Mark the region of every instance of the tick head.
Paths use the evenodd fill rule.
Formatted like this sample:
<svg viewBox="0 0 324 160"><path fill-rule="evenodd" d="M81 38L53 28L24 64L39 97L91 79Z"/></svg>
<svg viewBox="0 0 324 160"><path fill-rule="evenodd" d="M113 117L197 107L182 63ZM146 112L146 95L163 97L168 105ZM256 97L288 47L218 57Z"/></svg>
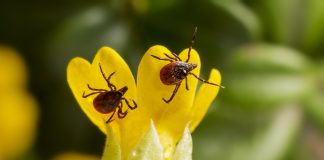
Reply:
<svg viewBox="0 0 324 160"><path fill-rule="evenodd" d="M197 64L195 63L189 63L188 67L188 71L191 71L197 67Z"/></svg>
<svg viewBox="0 0 324 160"><path fill-rule="evenodd" d="M126 86L122 88L118 90L118 91L122 93L123 96L127 91L128 89L128 87Z"/></svg>

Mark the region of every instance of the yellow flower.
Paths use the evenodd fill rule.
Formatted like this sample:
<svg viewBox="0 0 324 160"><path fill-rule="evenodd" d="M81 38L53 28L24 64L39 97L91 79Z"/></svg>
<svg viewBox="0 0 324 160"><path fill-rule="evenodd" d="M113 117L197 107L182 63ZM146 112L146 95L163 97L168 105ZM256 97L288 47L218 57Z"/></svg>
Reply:
<svg viewBox="0 0 324 160"><path fill-rule="evenodd" d="M34 141L37 124L38 114L38 110L36 102L32 96L25 90L26 78L27 80L25 65L21 57L13 50L9 48L5 47L0 47L0 76L1 74L0 83L0 159L13 159L22 154L26 152L30 148Z"/></svg>
<svg viewBox="0 0 324 160"><path fill-rule="evenodd" d="M213 100L218 93L219 87L207 84L203 84L195 95L198 81L195 77L188 75L189 91L185 89L185 83L182 83L177 94L169 104L165 103L161 98L169 98L174 90L174 85L168 86L163 84L160 79L160 71L163 66L170 62L165 61L161 61L151 57L153 55L160 57L165 57L164 53L171 55L171 53L167 48L158 45L152 47L146 52L139 65L137 76L137 85L128 66L120 56L112 49L108 47L104 47L99 50L91 64L87 61L81 58L75 58L70 61L67 70L67 79L74 95L83 110L93 123L99 127L106 135L111 131L121 148L121 159L127 159L138 144L140 140L150 127L150 120L153 120L155 126L161 143L163 147L163 155L165 159L169 159L172 155L175 149L177 143L181 137L187 124L190 123L190 132L193 132L204 116ZM115 84L118 90L126 85L129 88L124 97L129 100L134 100L138 105L137 109L128 111L128 115L124 118L120 119L115 115L113 122L109 123L108 128L112 128L107 130L105 122L111 115L102 114L96 111L92 103L96 95L90 96L87 98L82 98L83 92L87 93L92 92L88 89L87 84L94 88L103 89L109 89L100 71L99 62L106 76L113 72L117 72L111 77L111 83ZM200 59L198 53L192 49L189 63L196 63L198 67L192 71L198 76L200 71ZM221 75L216 69L212 69L210 76L209 81L218 84L221 82ZM184 49L179 55L180 58L185 60L187 57L188 49ZM127 110L127 105L123 104L123 111Z"/></svg>
<svg viewBox="0 0 324 160"><path fill-rule="evenodd" d="M58 155L51 159L54 160L99 160L100 158L100 157L93 155L84 154L73 152L65 152L67 153L63 153Z"/></svg>
<svg viewBox="0 0 324 160"><path fill-rule="evenodd" d="M26 67L23 60L17 52L12 49L8 47L2 46L0 46L0 76L1 74L0 83L0 89L3 89L10 90L18 88L19 89L25 87L27 80L27 76Z"/></svg>

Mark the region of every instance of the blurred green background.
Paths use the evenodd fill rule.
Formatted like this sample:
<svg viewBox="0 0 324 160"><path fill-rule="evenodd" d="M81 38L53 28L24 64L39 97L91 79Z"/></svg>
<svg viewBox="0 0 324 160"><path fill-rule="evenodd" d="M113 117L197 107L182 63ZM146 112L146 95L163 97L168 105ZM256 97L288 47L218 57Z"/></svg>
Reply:
<svg viewBox="0 0 324 160"><path fill-rule="evenodd" d="M324 159L324 0L205 0L201 1L187 0L170 1L162 0L131 0L127 1L109 0L78 1L74 0L41 1L4 0L0 1L0 44L14 48L24 57L29 75L28 88L37 100L40 110L36 141L33 147L15 159L49 159L58 154L68 151L72 151L100 156L103 151L105 137L88 119L77 104L66 82L66 65L71 58L78 56L91 60L98 49L105 44L117 50L125 59L135 74L141 57L149 47L155 44L163 44L176 54L188 46L195 26L198 26L198 35L194 47L200 54L202 62L202 77L207 78L211 68L218 68L223 75L222 84L227 87L221 90L202 123L193 134L193 158L197 160L297 160Z"/></svg>

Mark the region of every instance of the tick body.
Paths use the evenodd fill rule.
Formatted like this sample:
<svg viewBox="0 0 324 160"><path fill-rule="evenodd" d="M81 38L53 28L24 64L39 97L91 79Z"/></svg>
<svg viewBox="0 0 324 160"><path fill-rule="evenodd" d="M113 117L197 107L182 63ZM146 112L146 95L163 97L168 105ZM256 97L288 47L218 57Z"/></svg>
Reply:
<svg viewBox="0 0 324 160"><path fill-rule="evenodd" d="M164 85L174 85L182 82L183 79L185 79L190 71L197 67L197 65L196 64L192 64L180 61L174 61L164 66L160 71L160 79Z"/></svg>
<svg viewBox="0 0 324 160"><path fill-rule="evenodd" d="M99 89L91 88L89 84L87 85L89 90L93 91L93 92L86 95L84 91L82 97L85 98L89 97L89 96L97 94L97 95L93 101L93 105L94 107L99 113L106 114L112 113L108 120L105 122L108 123L113 121L113 117L116 111L117 111L118 118L122 119L122 118L126 117L127 113L128 113L128 109L126 111L122 111L123 105L122 101L124 101L130 110L131 109L132 110L138 107L135 101L133 99L133 106L130 105L128 100L122 96L127 92L128 88L127 86L122 87L121 89L117 90L115 85L110 82L111 77L115 74L115 72L111 73L107 79L105 75L100 64L99 63L100 70L104 78L105 79L110 90L109 91L105 89Z"/></svg>
<svg viewBox="0 0 324 160"><path fill-rule="evenodd" d="M183 80L185 80L186 84L186 89L189 90L188 81L187 76L190 75L194 76L196 78L204 83L205 83L216 86L224 87L214 83L209 82L203 79L191 72L193 70L197 67L197 64L193 63L189 63L190 57L190 53L192 49L192 46L194 43L197 31L197 26L193 34L193 37L190 44L188 52L188 56L186 60L182 61L180 57L172 52L172 56L166 53L163 54L167 57L165 58L161 58L154 55L150 55L154 58L160 60L167 61L171 62L161 68L160 73L160 79L163 84L168 85L175 85L175 88L170 98L167 100L163 98L161 99L167 103L171 102L178 90Z"/></svg>

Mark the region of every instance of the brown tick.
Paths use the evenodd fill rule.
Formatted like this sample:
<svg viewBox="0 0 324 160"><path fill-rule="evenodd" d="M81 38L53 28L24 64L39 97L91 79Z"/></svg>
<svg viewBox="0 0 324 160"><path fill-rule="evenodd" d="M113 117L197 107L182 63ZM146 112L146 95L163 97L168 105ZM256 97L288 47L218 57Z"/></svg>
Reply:
<svg viewBox="0 0 324 160"><path fill-rule="evenodd" d="M122 109L123 105L122 101L125 101L128 107L132 110L136 108L137 108L137 103L133 100L132 99L134 106L131 106L126 98L123 97L123 96L129 88L126 86L122 87L121 89L117 90L115 85L110 82L111 77L115 74L115 72L111 73L107 79L105 75L99 62L99 67L104 79L107 83L107 84L110 89L110 91L109 91L105 89L98 89L92 88L88 83L87 85L89 90L93 91L93 92L86 95L84 91L82 97L85 98L95 94L100 94L96 96L96 97L93 101L93 105L95 109L99 112L103 114L108 114L112 112L111 116L109 118L106 122L107 123L111 122L114 120L112 118L117 110L118 110L118 118L122 119L123 118L127 115L128 111L128 108L127 110L123 112Z"/></svg>
<svg viewBox="0 0 324 160"><path fill-rule="evenodd" d="M176 85L176 86L170 98L167 100L163 98L161 99L167 103L171 102L177 92L182 81L183 80L185 79L186 83L186 89L189 90L187 75L191 75L193 76L204 83L217 86L224 88L224 87L214 83L206 81L193 73L191 71L197 67L197 64L193 63L188 63L190 59L190 53L192 49L193 44L194 44L197 31L197 27L195 27L195 28L191 42L189 46L188 55L188 59L187 57L186 61L182 61L180 57L174 53L172 53L172 56L165 53L163 54L168 58L161 58L154 55L150 55L153 57L159 60L169 61L170 63L164 66L160 71L160 80L161 80L163 84L168 85Z"/></svg>

